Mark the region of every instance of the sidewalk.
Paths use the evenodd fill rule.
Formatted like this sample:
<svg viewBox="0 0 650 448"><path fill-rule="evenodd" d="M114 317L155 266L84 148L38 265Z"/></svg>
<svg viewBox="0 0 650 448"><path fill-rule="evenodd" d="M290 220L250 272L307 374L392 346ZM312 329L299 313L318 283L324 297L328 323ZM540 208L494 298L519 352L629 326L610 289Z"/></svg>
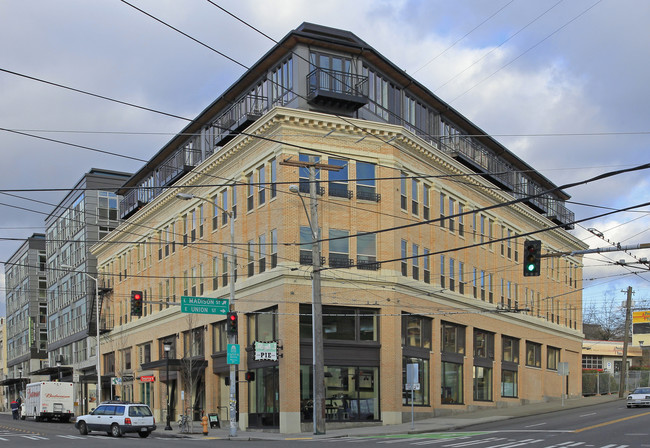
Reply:
<svg viewBox="0 0 650 448"><path fill-rule="evenodd" d="M615 395L603 395L599 396L574 398L565 400L563 407L561 400L526 405L461 413L451 416L437 417L414 421L414 425L410 422L394 425L345 428L341 429L328 429L325 435L315 435L310 432L293 434L280 434L279 432L256 430L237 431L236 436L230 438L228 422L222 422L222 428L210 428L207 436L203 436L201 422L193 422L193 434L181 434L176 423L172 422L173 431L164 431L165 422L161 422L153 435L157 437L206 438L213 438L248 441L255 440L279 440L344 437L367 437L397 434L412 434L456 430L472 425L553 412L569 409L595 405L622 399Z"/></svg>

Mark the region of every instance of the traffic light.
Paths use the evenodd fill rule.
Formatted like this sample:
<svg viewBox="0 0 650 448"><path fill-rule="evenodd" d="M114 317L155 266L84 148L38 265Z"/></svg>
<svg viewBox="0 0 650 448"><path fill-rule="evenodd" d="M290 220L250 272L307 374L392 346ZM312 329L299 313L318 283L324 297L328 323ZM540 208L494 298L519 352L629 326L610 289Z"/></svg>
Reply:
<svg viewBox="0 0 650 448"><path fill-rule="evenodd" d="M138 316L138 317L142 316L142 307L143 309L142 300L142 291L131 291L131 315L134 316Z"/></svg>
<svg viewBox="0 0 650 448"><path fill-rule="evenodd" d="M255 372L253 371L247 371L245 374L245 380L249 382L255 381Z"/></svg>
<svg viewBox="0 0 650 448"><path fill-rule="evenodd" d="M227 333L233 335L237 335L238 333L238 317L236 312L228 312L227 315Z"/></svg>
<svg viewBox="0 0 650 448"><path fill-rule="evenodd" d="M524 276L540 276L541 251L541 240L526 240L524 244L524 263L523 272Z"/></svg>
<svg viewBox="0 0 650 448"><path fill-rule="evenodd" d="M230 386L230 377L225 375L224 380L226 386Z"/></svg>

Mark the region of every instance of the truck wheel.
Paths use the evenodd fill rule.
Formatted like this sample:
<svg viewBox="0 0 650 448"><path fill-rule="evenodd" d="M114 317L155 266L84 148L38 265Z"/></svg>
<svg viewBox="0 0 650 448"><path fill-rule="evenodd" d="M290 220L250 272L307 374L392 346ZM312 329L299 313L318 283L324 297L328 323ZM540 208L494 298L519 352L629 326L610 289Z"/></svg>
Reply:
<svg viewBox="0 0 650 448"><path fill-rule="evenodd" d="M26 417L23 415L22 417L21 415L21 420L25 420Z"/></svg>
<svg viewBox="0 0 650 448"><path fill-rule="evenodd" d="M88 430L86 423L84 421L80 421L78 424L79 431L81 435L87 435L89 431Z"/></svg>
<svg viewBox="0 0 650 448"><path fill-rule="evenodd" d="M138 432L138 435L142 438L147 438L150 434L150 432L146 431L148 432Z"/></svg>
<svg viewBox="0 0 650 448"><path fill-rule="evenodd" d="M111 436L116 437L121 437L122 435L121 429L117 423L115 423L111 425Z"/></svg>

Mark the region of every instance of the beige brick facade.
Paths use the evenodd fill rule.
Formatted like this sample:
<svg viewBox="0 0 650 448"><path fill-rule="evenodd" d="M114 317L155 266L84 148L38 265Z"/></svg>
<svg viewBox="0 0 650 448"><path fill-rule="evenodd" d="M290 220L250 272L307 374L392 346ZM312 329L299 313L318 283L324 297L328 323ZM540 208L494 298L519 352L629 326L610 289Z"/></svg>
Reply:
<svg viewBox="0 0 650 448"><path fill-rule="evenodd" d="M302 403L301 348L299 305L311 302L310 266L299 265L300 226L309 226L299 197L288 192L288 184L298 183L299 169L278 162L304 154L315 154L323 160L348 160L349 189L355 191L356 162L375 163L378 201L333 197L327 194L328 172L319 175L327 193L319 197L319 226L326 241L330 229L376 233L376 260L382 264L378 271L356 268L357 240L349 238L350 269L330 269L326 261L322 276L322 305L375 310L377 318L377 341L367 344L378 349L375 382L358 387L375 388L379 414L372 418L387 424L400 422L411 407L403 405L402 313L411 313L431 319L432 337L429 351L428 404L414 408L419 416L439 415L478 407L507 406L560 398L563 388L561 375L547 365L548 349L559 349L559 362L569 362L568 395L581 394L581 258L545 258L540 278L522 276L522 234L551 228L528 238L541 239L544 253L582 249L583 244L523 203L483 210L514 198L403 127L292 109L274 108L247 130L199 165L171 188L159 195L93 248L104 283L113 288L103 311L113 315L116 326L101 345L104 354L132 348L133 396L139 399L143 385L136 378L146 374L156 375L151 403L160 422L164 415L165 385L160 380L163 371L141 371L137 347L151 342L151 362L162 358L159 339L178 336L178 357L183 357L183 333L190 330L188 318L177 306L162 303L179 302L181 296L229 297L224 281L223 254L230 253L229 222L223 226L219 209L213 226L214 206L206 200L182 201L174 196L180 191L213 200L236 181L237 217L234 224L237 253L236 309L240 314L239 342L244 356L250 341L245 316L253 320L260 310L277 310L277 336L282 356L276 364L278 375L277 404L280 432L296 432L311 424L301 420ZM228 399L223 374L213 373L219 350L213 343L214 325L225 318L219 315L192 315L192 328L204 328L204 358L209 363L202 376L205 387L200 407L206 412L219 412L223 422ZM459 324L464 330L462 398L458 404L442 403L441 350L441 323ZM473 329L493 334L491 400L474 400ZM516 396L501 395L502 335L519 340ZM130 291L144 290L148 303L143 318L129 316ZM244 428L249 420L248 384L239 382L240 425ZM539 345L541 365L527 366L527 341ZM426 224L424 205L428 203L428 221L459 212L478 211ZM269 185L271 160L277 167L275 198ZM252 242L253 275L248 275L248 242ZM248 176L252 176L252 209L248 211ZM322 241L322 255L327 258L331 242ZM264 185L257 185L260 167L266 172ZM277 231L277 248L270 246L272 229ZM261 250L264 249L265 269L260 273ZM402 241L406 242L407 259L403 260ZM264 187L264 202L260 204L260 187ZM175 408L183 406L177 393ZM272 267L272 255L277 255L277 266ZM240 370L248 369L245 355ZM120 356L116 354L116 370L120 368ZM188 231L184 232L183 221L186 215ZM428 250L428 270L423 254ZM180 391L186 386L176 379ZM419 258L413 258L416 244Z"/></svg>

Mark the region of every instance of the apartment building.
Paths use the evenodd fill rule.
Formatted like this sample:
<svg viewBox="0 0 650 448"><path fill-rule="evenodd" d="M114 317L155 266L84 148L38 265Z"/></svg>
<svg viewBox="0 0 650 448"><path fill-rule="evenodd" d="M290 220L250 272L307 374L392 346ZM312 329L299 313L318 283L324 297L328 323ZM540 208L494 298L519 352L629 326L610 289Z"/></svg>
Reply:
<svg viewBox="0 0 650 448"><path fill-rule="evenodd" d="M578 250L587 247L569 233L575 216L565 205L568 195L356 36L346 31L305 23L286 36L129 179L121 190L120 226L92 248L106 293L104 309L114 317L114 326L102 343L102 375L124 378L111 392L147 402L164 421L168 398L172 419L181 413L219 413L222 421L229 419L227 328L224 315L181 312L182 297L227 298L234 281L241 353L237 399L239 424L243 428L273 428L285 433L309 430L313 422L312 256L311 210L315 204L319 239L327 426L400 423L409 418L413 401L417 419L479 407L508 406L559 398L564 386L571 397L581 394L581 257L547 257L537 278L522 275L524 239L541 239L544 253ZM142 317L131 316L131 291L143 292ZM417 391L406 391L406 365L417 365ZM234 276L231 270L231 230L234 235ZM557 375L564 362L572 376ZM254 381L245 381L244 371L256 374ZM315 195L309 196L313 178L316 183Z"/></svg>
<svg viewBox="0 0 650 448"><path fill-rule="evenodd" d="M16 399L21 394L30 378L39 379L38 372L47 356L47 298L45 234L33 233L10 258L5 266L6 304L6 319L3 344L3 351L6 356L2 362L7 371L7 377L0 381L0 385L6 386L5 393L8 399Z"/></svg>
<svg viewBox="0 0 650 448"><path fill-rule="evenodd" d="M97 380L95 351L97 344L97 324L101 334L112 329L112 316L101 312L102 293L104 289L98 287L96 258L90 251L90 247L116 228L119 222L118 211L120 198L115 192L132 174L93 168L85 173L46 219L46 240L43 267L47 266L47 301L42 301L44 320L42 330L47 362L38 373L52 378L76 382L75 392L79 406L75 413L84 413L96 406L96 386ZM100 294L99 298L95 297L96 288ZM99 319L96 312L97 308L101 310Z"/></svg>

